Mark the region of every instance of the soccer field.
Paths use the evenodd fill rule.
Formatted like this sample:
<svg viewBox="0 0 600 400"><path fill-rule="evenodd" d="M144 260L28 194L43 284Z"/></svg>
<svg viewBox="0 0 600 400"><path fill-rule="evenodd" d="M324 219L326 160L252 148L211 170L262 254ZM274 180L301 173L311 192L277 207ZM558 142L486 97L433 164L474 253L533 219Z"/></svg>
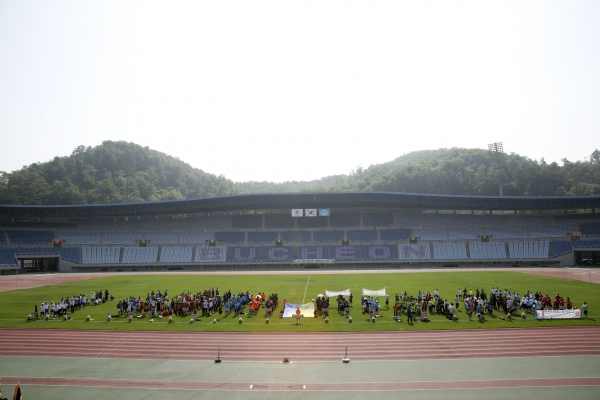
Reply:
<svg viewBox="0 0 600 400"><path fill-rule="evenodd" d="M355 295L350 313L354 323L349 323L347 317L338 313L335 298L330 299L329 323L325 323L323 316L302 319L303 331L321 332L460 329L514 327L598 325L595 311L600 305L600 292L597 284L518 272L492 271L464 271L447 272L385 273L290 274L232 275L183 274L118 275L71 282L33 288L0 293L0 323L2 327L105 330L137 330L227 332L284 332L297 331L294 319L278 317L284 299L293 304L308 303L327 291L349 290ZM575 307L580 307L586 300L590 309L590 318L571 320L534 320L530 312L524 320L518 316L510 321L499 318L502 314L495 312L483 322L468 319L461 303L458 313L459 321L451 321L441 315L430 315L430 322L416 321L413 325L406 324L406 316L402 315L402 323L392 320L395 293L405 292L416 297L418 292L433 292L438 289L442 298L453 302L458 289L465 287L469 290L484 289L489 294L492 286L522 295L529 291L539 291L553 298L557 293L565 298L570 297ZM194 293L218 287L222 293L228 290L235 294L241 292L278 294L279 306L269 324L265 323L265 311L263 307L256 316L213 315L190 324L190 317L175 317L172 324L167 319L134 318L130 324L127 317L117 318L117 301L131 296L145 298L149 292L168 290L170 298L180 293ZM81 294L91 297L89 293L108 290L116 299L97 306L89 306L70 315L72 320L28 321L27 316L33 312L35 305ZM380 316L373 324L368 315L363 314L360 301L363 288L377 290L385 288L390 298L389 309L385 305L385 296L379 296ZM113 313L112 322L107 322L106 312ZM93 321L85 321L88 314ZM241 316L243 323L238 323Z"/></svg>

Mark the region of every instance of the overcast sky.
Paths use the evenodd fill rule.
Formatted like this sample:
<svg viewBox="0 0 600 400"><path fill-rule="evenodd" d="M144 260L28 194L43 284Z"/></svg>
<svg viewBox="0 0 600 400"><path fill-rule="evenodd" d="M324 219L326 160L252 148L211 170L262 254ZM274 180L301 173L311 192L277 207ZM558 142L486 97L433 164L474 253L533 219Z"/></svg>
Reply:
<svg viewBox="0 0 600 400"><path fill-rule="evenodd" d="M197 168L238 181L310 180L333 174L347 174L352 168L386 162L411 151L447 147L487 148L488 143L503 141L505 151L548 161L583 160L600 146L600 1L361 1L58 1L0 1L0 170L9 171L69 154L79 145L96 146L107 140L127 140L175 156Z"/></svg>

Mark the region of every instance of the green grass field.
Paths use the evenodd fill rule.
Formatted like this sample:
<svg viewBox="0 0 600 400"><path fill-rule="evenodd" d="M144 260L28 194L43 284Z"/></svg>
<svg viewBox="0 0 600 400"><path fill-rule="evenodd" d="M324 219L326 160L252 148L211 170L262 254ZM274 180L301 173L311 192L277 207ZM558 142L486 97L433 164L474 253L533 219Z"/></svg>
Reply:
<svg viewBox="0 0 600 400"><path fill-rule="evenodd" d="M257 332L318 332L459 329L514 327L598 325L597 311L600 306L600 285L516 272L462 272L377 274L251 275L236 276L200 275L129 275L106 277L32 289L0 293L0 327L106 330L139 330ZM501 320L498 313L484 322L469 321L461 303L458 321L453 322L440 315L430 315L431 322L417 322L408 326L405 318L399 323L392 320L394 295L403 291L416 296L419 290L432 292L437 288L442 296L452 303L458 287L485 289L488 294L491 288L497 286L523 295L527 291L540 291L553 297L559 292L565 299L569 295L575 307L580 307L586 300L590 310L590 319L566 320L534 320L530 313L526 319ZM281 304L269 324L265 324L264 307L256 317L242 316L244 323L239 325L237 316L215 316L190 324L190 318L175 317L174 323L169 325L166 318L150 323L148 318L135 318L130 324L125 317L114 317L111 322L106 322L106 312L117 314L116 301L132 296L145 298L148 292L168 289L170 297L181 292L194 293L217 286L223 291L231 290L233 294L243 291L271 293L277 291ZM352 312L353 324L348 323L347 318L337 313L335 299L331 299L330 323L326 324L323 317L303 319L300 326L296 326L294 319L278 317L284 299L291 303L309 302L327 290L338 291L350 288L354 296ZM115 296L115 300L99 306L90 306L71 315L73 320L27 321L27 315L33 313L35 305L45 301L55 301L83 293L89 298L91 292L106 289ZM385 297L380 297L382 317L371 323L360 307L361 288L376 289L386 287L390 298L390 309L385 309ZM88 313L95 321L85 322ZM213 318L218 319L216 324L211 323Z"/></svg>

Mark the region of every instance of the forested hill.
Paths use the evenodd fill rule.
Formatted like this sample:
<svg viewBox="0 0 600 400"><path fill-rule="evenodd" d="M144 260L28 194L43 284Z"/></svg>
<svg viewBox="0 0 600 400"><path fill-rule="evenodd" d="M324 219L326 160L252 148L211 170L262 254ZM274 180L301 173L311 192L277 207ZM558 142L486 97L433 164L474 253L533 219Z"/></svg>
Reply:
<svg viewBox="0 0 600 400"><path fill-rule="evenodd" d="M364 168L357 167L350 174L331 176L309 182L287 182L283 183L255 182L235 183L244 193L265 192L338 191L374 191L437 194L495 196L499 193L497 171L490 166L491 162L488 151L480 149L466 149L452 148L411 152L392 161ZM515 154L506 155L506 166L502 171L503 191L504 196L571 196L600 195L600 152L596 148L587 160L572 162L564 158L561 164L535 160Z"/></svg>
<svg viewBox="0 0 600 400"><path fill-rule="evenodd" d="M217 196L235 194L239 192L232 181L222 176L216 176L194 168L178 159L157 151L131 143L106 141L102 145L94 147L78 146L69 157L55 157L50 162L32 164L11 173L1 172L0 187L0 204L94 204L126 202L126 178L122 171L124 151L132 151L135 155L135 174L129 178L129 201L136 202Z"/></svg>
<svg viewBox="0 0 600 400"><path fill-rule="evenodd" d="M221 196L246 193L281 193L313 191L373 191L468 195L498 195L497 171L490 167L490 158L487 151L479 149L444 149L413 152L386 163L371 166L367 168L357 167L347 175L335 175L308 182L247 182L235 183L224 177L206 173L174 157L132 143L104 141L102 145L95 147L78 146L68 157L55 157L52 161L33 164L11 173L0 172L0 204L91 204L124 202L126 198L126 181L122 168L123 155L128 149L135 153L135 174L129 178L130 202ZM572 162L563 158L561 164L534 160L515 154L506 155L507 166L503 171L503 191L506 196L600 195L600 151L594 150L588 160Z"/></svg>

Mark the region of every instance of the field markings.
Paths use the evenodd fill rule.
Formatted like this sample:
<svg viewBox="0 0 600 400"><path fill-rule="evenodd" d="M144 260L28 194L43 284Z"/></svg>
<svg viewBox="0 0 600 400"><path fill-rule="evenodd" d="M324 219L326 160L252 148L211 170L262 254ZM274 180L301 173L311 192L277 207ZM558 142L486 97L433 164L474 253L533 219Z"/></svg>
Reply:
<svg viewBox="0 0 600 400"><path fill-rule="evenodd" d="M307 283L305 289L305 290L303 298L302 303L303 305L306 297L307 290L309 285L311 275L309 275L308 278Z"/></svg>

